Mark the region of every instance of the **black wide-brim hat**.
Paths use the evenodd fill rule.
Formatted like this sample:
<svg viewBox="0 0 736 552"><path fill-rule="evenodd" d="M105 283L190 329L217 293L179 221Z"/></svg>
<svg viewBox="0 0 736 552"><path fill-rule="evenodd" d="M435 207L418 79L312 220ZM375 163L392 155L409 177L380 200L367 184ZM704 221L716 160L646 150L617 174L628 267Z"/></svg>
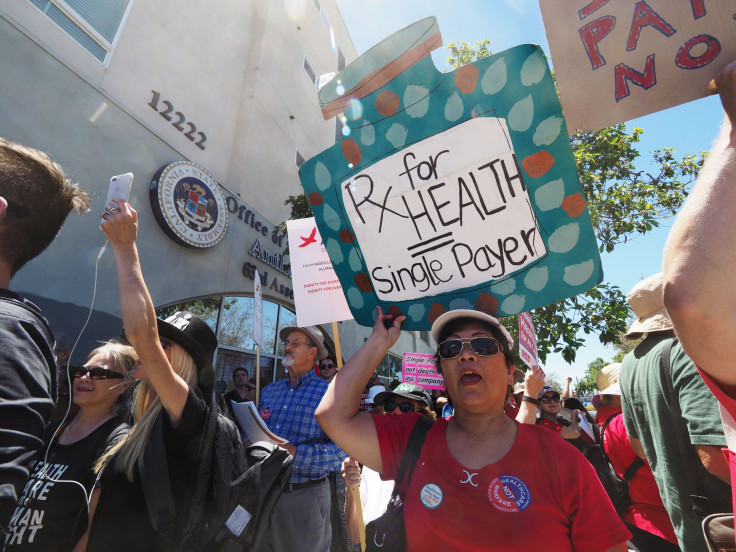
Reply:
<svg viewBox="0 0 736 552"><path fill-rule="evenodd" d="M214 378L213 357L218 345L217 336L207 323L197 316L187 311L178 311L165 320L157 319L157 324L159 336L168 339L182 347L193 359L197 367L199 385L209 387L214 384Z"/></svg>

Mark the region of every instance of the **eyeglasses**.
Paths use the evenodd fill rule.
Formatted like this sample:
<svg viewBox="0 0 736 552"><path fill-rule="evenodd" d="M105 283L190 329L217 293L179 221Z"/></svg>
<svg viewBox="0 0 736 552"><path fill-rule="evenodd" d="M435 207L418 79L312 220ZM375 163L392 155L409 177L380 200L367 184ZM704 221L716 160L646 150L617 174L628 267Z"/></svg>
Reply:
<svg viewBox="0 0 736 552"><path fill-rule="evenodd" d="M320 368L323 369L330 369L334 368L334 364L330 363L331 364L324 364L320 365Z"/></svg>
<svg viewBox="0 0 736 552"><path fill-rule="evenodd" d="M88 373L90 378L94 380L115 379L123 379L126 377L121 373L98 366L89 368L83 366L77 369L73 377L82 379Z"/></svg>
<svg viewBox="0 0 736 552"><path fill-rule="evenodd" d="M554 403L558 403L562 402L560 396L544 396L539 399L539 402L546 404Z"/></svg>
<svg viewBox="0 0 736 552"><path fill-rule="evenodd" d="M160 344L163 350L166 350L170 345L171 347L172 343L166 340L162 339L160 339Z"/></svg>
<svg viewBox="0 0 736 552"><path fill-rule="evenodd" d="M397 403L392 400L384 405L384 411L389 413L394 411L398 407L402 413L412 413L416 411L416 408L414 404L405 402L401 403Z"/></svg>
<svg viewBox="0 0 736 552"><path fill-rule="evenodd" d="M288 339L283 341L285 347L292 347L292 348L301 346L302 345L306 344L306 342L305 341L293 340L288 340Z"/></svg>
<svg viewBox="0 0 736 552"><path fill-rule="evenodd" d="M463 338L449 339L439 344L437 352L441 359L453 359L459 357L462 353L464 344L468 343L472 352L480 356L493 356L499 353L500 349L500 345L496 339L488 337L475 337L473 338Z"/></svg>

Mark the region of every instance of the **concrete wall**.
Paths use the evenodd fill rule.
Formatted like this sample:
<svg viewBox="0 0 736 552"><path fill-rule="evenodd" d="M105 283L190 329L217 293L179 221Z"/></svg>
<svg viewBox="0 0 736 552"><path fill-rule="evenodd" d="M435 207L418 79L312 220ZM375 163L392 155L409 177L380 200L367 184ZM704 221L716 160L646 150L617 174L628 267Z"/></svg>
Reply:
<svg viewBox="0 0 736 552"><path fill-rule="evenodd" d="M273 254L284 250L271 240L270 228L289 217L283 200L301 191L294 159L297 149L306 160L334 143L335 120L323 120L317 100L317 91L302 67L305 56L317 75L337 71L337 46L349 64L356 54L334 0L320 2L331 27L335 43L314 2L306 1L300 19L286 12L283 2L252 0L201 2L197 0L132 0L107 60L101 64L27 0L0 3L0 136L49 152L93 197L92 212L78 218L71 216L51 247L17 274L11 286L40 304L55 330L77 335L92 304L97 256L105 241L98 225L111 175L129 172L136 174L130 201L139 213L139 245L144 276L157 306L209 295L252 295L252 281L242 274L246 261L270 275L263 296L293 309L293 299L271 289L272 278L291 289L290 279L247 253L257 238ZM217 246L202 250L183 247L166 236L153 217L147 192L153 175L162 165L185 159L202 165L222 186L223 194L256 213L256 218L270 230L265 238L233 213L229 214L227 234ZM95 340L119 334L119 306L113 257L109 249L98 262L97 289L90 322L75 363ZM187 121L206 134L203 150L187 137L161 115L167 100ZM350 323L340 324L344 356L350 356L370 331ZM412 337L404 337L401 346L408 351ZM151 106L155 90L158 94L158 111Z"/></svg>

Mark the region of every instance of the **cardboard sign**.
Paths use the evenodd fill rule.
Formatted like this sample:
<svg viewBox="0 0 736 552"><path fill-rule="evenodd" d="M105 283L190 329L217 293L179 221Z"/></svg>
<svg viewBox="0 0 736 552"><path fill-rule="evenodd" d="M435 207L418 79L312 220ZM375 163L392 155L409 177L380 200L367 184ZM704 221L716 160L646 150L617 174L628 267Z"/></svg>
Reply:
<svg viewBox="0 0 736 552"><path fill-rule="evenodd" d="M340 282L336 275L313 218L308 219L290 220L286 222L289 245L289 252L297 320L299 326L307 326L352 319L351 313L346 302Z"/></svg>
<svg viewBox="0 0 736 552"><path fill-rule="evenodd" d="M404 353L402 364L402 382L407 383L412 383L423 387L427 389L445 389L443 376L437 372L434 355L417 353Z"/></svg>
<svg viewBox="0 0 736 552"><path fill-rule="evenodd" d="M253 331L253 338L257 345L262 349L264 348L263 333L263 302L260 277L256 268L254 275L254 313L253 322L254 326Z"/></svg>
<svg viewBox="0 0 736 552"><path fill-rule="evenodd" d="M519 328L519 349L520 357L527 366L531 367L539 365L537 349L537 338L533 320L529 312L518 314Z"/></svg>
<svg viewBox="0 0 736 552"><path fill-rule="evenodd" d="M539 0L568 129L596 130L706 96L708 82L736 56L736 8L733 3L701 0L564 0Z"/></svg>
<svg viewBox="0 0 736 552"><path fill-rule="evenodd" d="M376 304L394 314L406 314L405 330L428 329L439 314L452 309L472 308L498 316L512 315L580 293L599 283L602 277L600 259L556 92L544 55L536 45L522 45L442 75L426 53L442 42L434 18L426 18L394 34L355 61L321 89L319 96L326 117L345 110L344 139L300 166L300 177L328 252L357 323L372 326Z"/></svg>

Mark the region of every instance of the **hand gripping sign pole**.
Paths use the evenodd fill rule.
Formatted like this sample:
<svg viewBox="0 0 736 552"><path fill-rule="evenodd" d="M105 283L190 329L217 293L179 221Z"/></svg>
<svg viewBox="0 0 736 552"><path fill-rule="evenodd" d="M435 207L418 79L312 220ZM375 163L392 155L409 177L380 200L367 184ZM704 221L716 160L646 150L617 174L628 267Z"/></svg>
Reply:
<svg viewBox="0 0 736 552"><path fill-rule="evenodd" d="M254 276L254 319L253 336L257 346L257 355L255 373L256 371L256 397L255 404L259 405L260 385L260 352L263 341L263 302L261 288L261 279L256 268Z"/></svg>

